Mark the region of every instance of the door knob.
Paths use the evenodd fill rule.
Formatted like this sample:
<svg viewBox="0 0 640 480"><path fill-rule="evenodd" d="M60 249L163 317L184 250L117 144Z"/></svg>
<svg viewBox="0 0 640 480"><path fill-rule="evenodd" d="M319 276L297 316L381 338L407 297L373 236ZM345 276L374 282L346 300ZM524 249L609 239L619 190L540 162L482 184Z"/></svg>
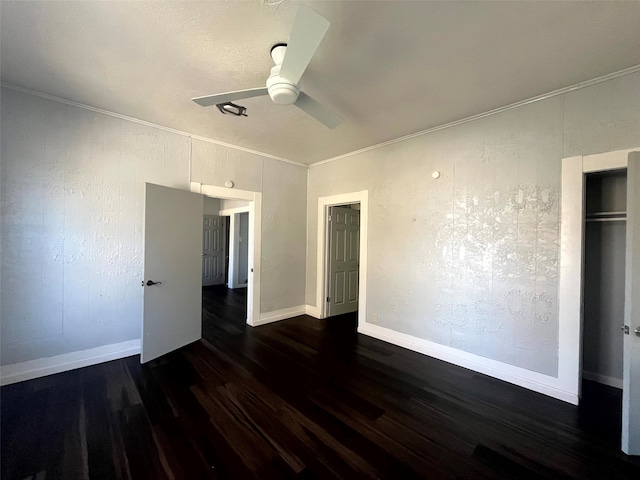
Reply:
<svg viewBox="0 0 640 480"><path fill-rule="evenodd" d="M151 280L148 280L146 283L147 286L158 285L162 283L163 282L155 282Z"/></svg>
<svg viewBox="0 0 640 480"><path fill-rule="evenodd" d="M637 327L634 331L637 337L638 335L640 338L640 327Z"/></svg>

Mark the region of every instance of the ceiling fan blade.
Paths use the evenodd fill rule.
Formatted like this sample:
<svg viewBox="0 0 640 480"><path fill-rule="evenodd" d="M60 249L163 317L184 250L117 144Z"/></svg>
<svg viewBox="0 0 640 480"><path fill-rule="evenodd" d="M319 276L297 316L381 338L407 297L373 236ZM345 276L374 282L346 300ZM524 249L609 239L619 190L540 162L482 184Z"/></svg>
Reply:
<svg viewBox="0 0 640 480"><path fill-rule="evenodd" d="M248 89L212 95L192 98L192 101L202 106L208 106L215 105L258 96L268 95L268 91L266 87L262 87L258 88Z"/></svg>
<svg viewBox="0 0 640 480"><path fill-rule="evenodd" d="M302 92L301 91L295 105L299 108L329 128L332 129L344 122L344 119L333 112L309 96Z"/></svg>
<svg viewBox="0 0 640 480"><path fill-rule="evenodd" d="M285 56L280 71L280 76L296 84L298 83L329 27L330 22L319 14L312 10L304 6L300 6L291 32Z"/></svg>

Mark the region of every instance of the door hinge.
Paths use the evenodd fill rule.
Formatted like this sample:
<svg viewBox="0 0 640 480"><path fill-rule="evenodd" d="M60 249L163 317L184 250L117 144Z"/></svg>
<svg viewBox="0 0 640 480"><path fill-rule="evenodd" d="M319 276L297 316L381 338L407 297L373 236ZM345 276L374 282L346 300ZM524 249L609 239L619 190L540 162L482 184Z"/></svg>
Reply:
<svg viewBox="0 0 640 480"><path fill-rule="evenodd" d="M331 222L332 220L332 215L329 215L328 217L328 221Z"/></svg>
<svg viewBox="0 0 640 480"><path fill-rule="evenodd" d="M329 303L330 301L330 297L327 297L326 302Z"/></svg>

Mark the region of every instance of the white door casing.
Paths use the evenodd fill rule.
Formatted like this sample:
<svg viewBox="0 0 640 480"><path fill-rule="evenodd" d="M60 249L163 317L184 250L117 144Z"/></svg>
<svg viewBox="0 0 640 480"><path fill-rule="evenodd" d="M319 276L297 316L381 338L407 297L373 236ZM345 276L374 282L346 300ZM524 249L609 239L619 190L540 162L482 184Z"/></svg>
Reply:
<svg viewBox="0 0 640 480"><path fill-rule="evenodd" d="M249 269L249 275L247 289L247 324L251 326L260 325L260 292L261 270L261 236L262 206L262 193L249 191L203 184L196 182L191 182L191 191L215 198L248 201L248 207L249 215L249 243L248 247ZM228 211L221 211L220 215L229 215Z"/></svg>
<svg viewBox="0 0 640 480"><path fill-rule="evenodd" d="M329 210L328 223L329 239L328 244L328 279L327 316L333 316L356 311L358 307L359 247L360 211L349 207L339 206L330 206Z"/></svg>
<svg viewBox="0 0 640 480"><path fill-rule="evenodd" d="M215 215L205 215L203 221L203 242L202 265L202 285L207 286L223 284L225 280L224 275L225 271L225 226L223 217Z"/></svg>
<svg viewBox="0 0 640 480"><path fill-rule="evenodd" d="M620 169L627 167L629 153L640 149L627 149L597 154L564 158L562 162L560 245L559 288L558 286L559 331L558 374L556 378L550 378L547 383L562 394L556 397L578 405L581 391L582 327L582 313L583 309L582 288L584 247L583 243L585 210L584 200L585 190L584 174L589 173Z"/></svg>
<svg viewBox="0 0 640 480"><path fill-rule="evenodd" d="M201 338L201 325L202 291L201 287L203 207L203 196L195 193L147 183L145 195L144 240L143 317L141 347L141 362L145 363ZM147 285L149 281L158 282L154 285Z"/></svg>
<svg viewBox="0 0 640 480"><path fill-rule="evenodd" d="M326 220L329 207L360 203L359 281L358 292L358 328L365 326L367 315L367 257L368 253L367 246L368 222L368 190L354 192L322 197L318 197L317 224L316 281L316 306L308 309L308 313L318 318L326 318L327 314L326 294L328 281L327 280L327 244L328 237Z"/></svg>
<svg viewBox="0 0 640 480"><path fill-rule="evenodd" d="M621 446L624 453L631 455L640 455L640 305L639 301L640 297L640 152L629 153L627 175L627 215L625 301L625 325L629 327L629 334L624 335L622 425L622 437Z"/></svg>
<svg viewBox="0 0 640 480"><path fill-rule="evenodd" d="M630 334L624 337L622 450L626 453L640 455L640 337L635 336L634 330L640 326L640 306L637 300L640 296L640 270L637 266L640 262L640 181L638 177L640 148L634 148L584 156L564 158L562 166L561 231L561 244L559 290L559 361L557 383L559 388L576 398L572 403L578 404L581 388L582 328L582 316L583 306L582 289L584 246L583 242L585 209L584 202L584 174L627 168L627 223L625 283L625 325L630 326Z"/></svg>

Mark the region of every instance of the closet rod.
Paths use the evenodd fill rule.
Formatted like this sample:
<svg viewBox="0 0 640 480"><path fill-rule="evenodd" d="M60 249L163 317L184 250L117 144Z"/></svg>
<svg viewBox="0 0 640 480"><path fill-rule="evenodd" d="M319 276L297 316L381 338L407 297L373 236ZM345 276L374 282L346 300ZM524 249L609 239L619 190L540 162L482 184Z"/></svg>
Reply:
<svg viewBox="0 0 640 480"><path fill-rule="evenodd" d="M626 217L602 217L600 218L588 218L587 217L586 222L607 222L622 221L626 221Z"/></svg>
<svg viewBox="0 0 640 480"><path fill-rule="evenodd" d="M591 212L586 214L587 218L604 217L625 217L626 215L626 211L601 211L597 212Z"/></svg>

